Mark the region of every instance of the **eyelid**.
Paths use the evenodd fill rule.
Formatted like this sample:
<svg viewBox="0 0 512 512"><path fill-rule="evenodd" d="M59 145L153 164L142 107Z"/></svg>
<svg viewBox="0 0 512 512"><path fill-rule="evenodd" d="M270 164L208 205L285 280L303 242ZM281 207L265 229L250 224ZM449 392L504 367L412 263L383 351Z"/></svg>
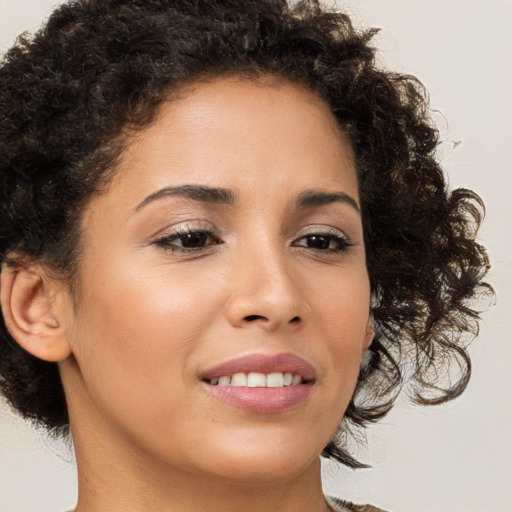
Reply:
<svg viewBox="0 0 512 512"><path fill-rule="evenodd" d="M304 249L309 252L320 254L327 256L340 255L348 251L354 244L347 235L346 235L339 229L328 226L317 226L315 227L311 226L309 230L294 238L291 244L294 247ZM299 245L298 242L308 237L313 237L315 236L330 239L329 245L334 242L337 247L318 248L305 245Z"/></svg>
<svg viewBox="0 0 512 512"><path fill-rule="evenodd" d="M324 233L328 233L333 235L336 234L340 236L347 236L343 230L334 226L327 224L310 224L304 228L303 236L310 234Z"/></svg>
<svg viewBox="0 0 512 512"><path fill-rule="evenodd" d="M166 228L161 230L151 238L151 245L154 245L166 251L180 253L184 255L195 253L206 252L214 246L223 243L217 233L217 229L209 222L197 219L198 220L189 220L171 225ZM208 242L197 247L186 247L185 245L173 244L173 242L182 239L191 234L197 234L206 235Z"/></svg>
<svg viewBox="0 0 512 512"><path fill-rule="evenodd" d="M156 241L168 240L173 241L171 240L176 240L185 236L192 234L205 234L209 236L215 236L215 233L210 229L195 229L181 228L166 234L165 234L157 239Z"/></svg>
<svg viewBox="0 0 512 512"><path fill-rule="evenodd" d="M168 237L176 233L182 233L200 231L216 231L216 227L212 225L212 223L204 220L196 219L188 220L177 222L157 231L154 235L150 236L152 240L156 240L162 238Z"/></svg>
<svg viewBox="0 0 512 512"><path fill-rule="evenodd" d="M343 237L349 239L348 235L341 229L331 225L323 224L310 224L303 229L298 237L294 237L296 239L303 236L318 234L330 234L330 235Z"/></svg>

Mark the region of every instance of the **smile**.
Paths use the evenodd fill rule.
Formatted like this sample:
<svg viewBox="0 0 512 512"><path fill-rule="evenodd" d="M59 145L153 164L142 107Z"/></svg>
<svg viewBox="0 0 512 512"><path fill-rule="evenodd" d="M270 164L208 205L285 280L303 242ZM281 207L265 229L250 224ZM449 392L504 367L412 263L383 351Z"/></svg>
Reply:
<svg viewBox="0 0 512 512"><path fill-rule="evenodd" d="M258 387L269 388L277 388L301 384L304 381L300 375L289 373L275 372L267 374L256 372L252 372L246 373L241 372L228 376L222 376L218 378L213 378L208 382L213 385L245 387L254 388Z"/></svg>
<svg viewBox="0 0 512 512"><path fill-rule="evenodd" d="M218 399L232 406L258 413L271 414L281 413L297 407L307 401L316 382L316 371L310 363L292 354L265 355L261 354L251 354L222 363L207 371L201 376L206 390Z"/></svg>

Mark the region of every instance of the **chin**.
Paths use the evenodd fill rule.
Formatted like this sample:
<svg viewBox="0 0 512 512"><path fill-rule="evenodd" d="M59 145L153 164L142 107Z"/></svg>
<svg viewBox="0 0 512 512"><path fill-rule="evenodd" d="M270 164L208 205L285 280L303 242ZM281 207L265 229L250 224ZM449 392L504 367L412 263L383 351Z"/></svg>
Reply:
<svg viewBox="0 0 512 512"><path fill-rule="evenodd" d="M259 435L252 439L241 442L234 442L233 436L225 436L223 442L224 446L220 446L215 450L217 454L209 458L215 462L213 470L218 476L228 478L234 481L252 483L271 481L275 483L295 479L312 467L316 468L319 463L319 456L324 446L307 440L304 435L289 433L286 437L267 435ZM226 446L227 439L232 441Z"/></svg>

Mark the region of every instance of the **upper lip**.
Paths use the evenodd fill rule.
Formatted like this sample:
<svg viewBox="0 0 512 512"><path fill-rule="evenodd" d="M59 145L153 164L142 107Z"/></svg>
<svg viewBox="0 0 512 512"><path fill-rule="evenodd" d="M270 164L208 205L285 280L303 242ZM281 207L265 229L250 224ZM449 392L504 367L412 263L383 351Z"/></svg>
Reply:
<svg viewBox="0 0 512 512"><path fill-rule="evenodd" d="M245 373L254 372L268 374L276 372L289 373L298 375L305 381L310 381L315 379L315 370L311 364L305 360L293 354L287 353L281 353L276 355L258 354L252 354L236 358L223 362L216 366L205 371L202 375L202 380L209 380L223 376L228 376L237 373Z"/></svg>

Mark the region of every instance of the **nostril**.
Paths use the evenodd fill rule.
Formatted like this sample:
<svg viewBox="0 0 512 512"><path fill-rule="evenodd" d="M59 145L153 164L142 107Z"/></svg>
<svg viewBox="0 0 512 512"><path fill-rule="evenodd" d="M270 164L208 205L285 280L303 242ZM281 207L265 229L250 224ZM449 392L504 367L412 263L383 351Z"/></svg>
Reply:
<svg viewBox="0 0 512 512"><path fill-rule="evenodd" d="M245 320L252 322L252 321L260 319L267 320L267 318L263 316L259 315L249 315L245 317Z"/></svg>
<svg viewBox="0 0 512 512"><path fill-rule="evenodd" d="M244 319L249 322L255 321L258 320L263 320L268 321L268 318L264 316L260 315L249 315L244 318ZM299 316L294 316L290 321L290 323L299 323L301 320Z"/></svg>

